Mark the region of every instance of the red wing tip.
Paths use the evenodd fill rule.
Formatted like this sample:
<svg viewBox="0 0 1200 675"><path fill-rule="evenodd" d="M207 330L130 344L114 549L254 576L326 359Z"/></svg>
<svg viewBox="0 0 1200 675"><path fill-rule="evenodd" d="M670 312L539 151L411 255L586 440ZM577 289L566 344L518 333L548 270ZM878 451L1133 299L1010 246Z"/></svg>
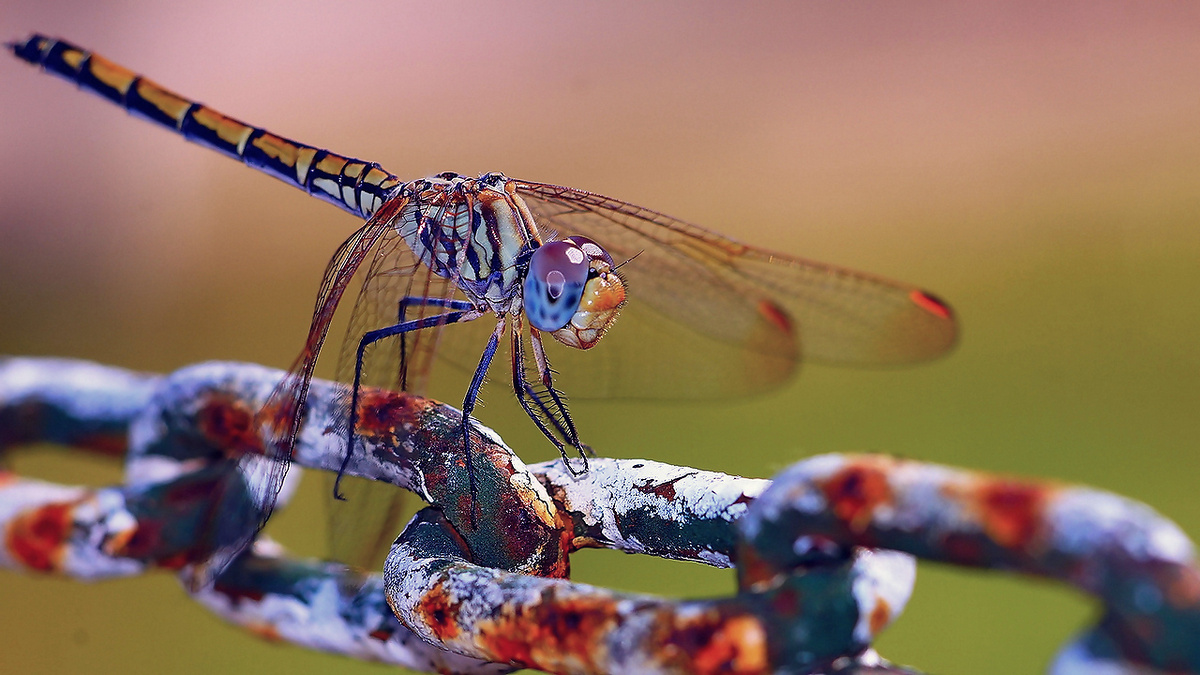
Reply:
<svg viewBox="0 0 1200 675"><path fill-rule="evenodd" d="M933 294L918 290L913 290L910 294L910 298L912 302L922 309L944 319L952 319L953 313L949 305Z"/></svg>
<svg viewBox="0 0 1200 675"><path fill-rule="evenodd" d="M777 304L769 300L761 300L758 307L760 315L784 333L791 336L793 332L792 322L786 311Z"/></svg>

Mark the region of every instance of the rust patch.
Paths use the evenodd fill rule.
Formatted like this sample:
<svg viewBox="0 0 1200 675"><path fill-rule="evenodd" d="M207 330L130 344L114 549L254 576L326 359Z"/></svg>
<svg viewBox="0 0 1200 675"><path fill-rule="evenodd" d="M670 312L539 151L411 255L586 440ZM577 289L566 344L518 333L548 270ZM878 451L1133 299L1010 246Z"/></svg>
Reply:
<svg viewBox="0 0 1200 675"><path fill-rule="evenodd" d="M737 566L740 589L746 591L763 589L777 578L779 571L772 565L759 556L754 546L740 543L737 558Z"/></svg>
<svg viewBox="0 0 1200 675"><path fill-rule="evenodd" d="M290 403L287 396L277 401L273 398L256 414L255 423L259 426L265 427L268 433L274 437L280 437L288 433L295 410L294 404Z"/></svg>
<svg viewBox="0 0 1200 675"><path fill-rule="evenodd" d="M752 496L742 493L732 502L733 505L742 504L749 504L754 502L756 498Z"/></svg>
<svg viewBox="0 0 1200 675"><path fill-rule="evenodd" d="M743 615L724 615L711 610L698 617L679 623L669 628L660 653L667 657L665 663L684 665L688 671L706 675L711 674L740 674L763 673L768 671L767 642L765 629L755 617Z"/></svg>
<svg viewBox="0 0 1200 675"><path fill-rule="evenodd" d="M696 474L696 472L689 472L668 481L656 484L650 481L643 485L633 485L634 489L645 494L652 494L669 501L674 500L676 496L675 484L682 479Z"/></svg>
<svg viewBox="0 0 1200 675"><path fill-rule="evenodd" d="M514 571L520 571L541 576L560 576L556 571L565 572L565 567L560 563L565 557L566 546L572 535L572 530L556 526L553 516L537 498L535 494L520 487L507 482L501 484L502 488L497 495L498 503L494 503L493 524L510 535L503 538L500 545L506 560L498 565ZM510 463L501 469L507 477L514 471ZM494 463L496 458L489 453L488 459Z"/></svg>
<svg viewBox="0 0 1200 675"><path fill-rule="evenodd" d="M78 446L92 451L102 456L114 458L123 458L128 448L127 437L123 432L113 434L94 434L80 437L77 441Z"/></svg>
<svg viewBox="0 0 1200 675"><path fill-rule="evenodd" d="M444 643L457 637L461 631L458 621L458 614L460 603L453 601L447 592L444 584L439 583L423 595L421 599L414 609L417 615L421 617L423 623L428 626L438 640Z"/></svg>
<svg viewBox="0 0 1200 675"><path fill-rule="evenodd" d="M1167 601L1174 607L1181 609L1188 609L1195 608L1200 602L1200 571L1193 567L1182 567L1177 569L1164 584Z"/></svg>
<svg viewBox="0 0 1200 675"><path fill-rule="evenodd" d="M434 403L430 401L401 392L395 392L374 388L365 388L360 390L359 401L355 433L376 442L382 447L399 449L403 446L400 441L408 436L408 428L424 428L420 419Z"/></svg>
<svg viewBox="0 0 1200 675"><path fill-rule="evenodd" d="M826 499L836 517L848 526L851 532L860 533L867 527L873 517L875 509L882 504L890 503L894 497L885 472L876 467L863 464L851 464L836 473L821 485Z"/></svg>
<svg viewBox="0 0 1200 675"><path fill-rule="evenodd" d="M67 539L71 531L73 512L81 500L48 504L21 513L9 523L6 534L6 546L11 555L20 563L31 569L46 572L52 572L60 569Z"/></svg>
<svg viewBox="0 0 1200 675"><path fill-rule="evenodd" d="M262 601L267 593L259 589L251 589L240 586L227 583L220 583L218 576L218 580L213 587L213 591L221 594L227 597L236 605L240 604L244 601L248 601L257 603Z"/></svg>
<svg viewBox="0 0 1200 675"><path fill-rule="evenodd" d="M261 622L254 622L246 625L246 630L258 637L271 642L283 642L284 640L275 626L269 623Z"/></svg>
<svg viewBox="0 0 1200 675"><path fill-rule="evenodd" d="M368 633L369 637L385 642L391 639L394 634L394 631L388 628L380 628Z"/></svg>
<svg viewBox="0 0 1200 675"><path fill-rule="evenodd" d="M10 470L0 469L0 488L18 482L18 474Z"/></svg>
<svg viewBox="0 0 1200 675"><path fill-rule="evenodd" d="M875 606L868 619L870 631L872 635L878 635L888 624L892 617L892 611L887 601L881 597L877 597Z"/></svg>
<svg viewBox="0 0 1200 675"><path fill-rule="evenodd" d="M977 504L985 532L1000 545L1008 549L1025 550L1030 544L1039 530L1047 495L1044 487L1012 481L993 481L982 484L978 494Z"/></svg>
<svg viewBox="0 0 1200 675"><path fill-rule="evenodd" d="M105 542L105 551L111 555L119 557L128 557L143 560L151 556L161 543L162 523L148 518L140 518L135 527L118 537Z"/></svg>
<svg viewBox="0 0 1200 675"><path fill-rule="evenodd" d="M141 528L136 526L113 532L104 542L101 547L105 554L115 557L121 557L121 552L127 549L130 543Z"/></svg>
<svg viewBox="0 0 1200 675"><path fill-rule="evenodd" d="M552 588L542 593L541 602L514 615L506 614L478 626L478 643L494 660L556 672L567 670L574 672L602 672L607 661L606 636L617 626L619 618L614 599L606 595L559 598Z"/></svg>
<svg viewBox="0 0 1200 675"><path fill-rule="evenodd" d="M255 426L255 412L248 407L245 402L228 394L215 394L204 400L196 417L196 424L201 433L208 442L232 456L240 456L244 454L263 454L262 443Z"/></svg>
<svg viewBox="0 0 1200 675"><path fill-rule="evenodd" d="M787 617L793 617L798 615L802 608L800 595L795 588L787 587L782 587L774 596L771 600L770 605L773 612L780 616Z"/></svg>
<svg viewBox="0 0 1200 675"><path fill-rule="evenodd" d="M944 552L943 558L948 561L963 564L975 565L984 563L984 554L983 545L979 537L960 533L951 533L943 538L942 544Z"/></svg>

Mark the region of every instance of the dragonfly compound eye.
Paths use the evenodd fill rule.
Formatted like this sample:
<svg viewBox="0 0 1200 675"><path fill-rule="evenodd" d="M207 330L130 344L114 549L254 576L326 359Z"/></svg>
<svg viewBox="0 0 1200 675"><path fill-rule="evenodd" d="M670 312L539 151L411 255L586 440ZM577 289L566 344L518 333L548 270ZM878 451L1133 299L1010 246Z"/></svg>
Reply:
<svg viewBox="0 0 1200 675"><path fill-rule="evenodd" d="M582 236L577 235L568 238L564 241L570 242L576 245L588 256L589 260L602 261L606 263L610 269L613 267L613 260L606 250L593 240Z"/></svg>
<svg viewBox="0 0 1200 675"><path fill-rule="evenodd" d="M574 312L567 322L552 332L553 337L561 343L580 349L589 349L597 343L615 320L626 299L624 280L615 272L611 256L604 248L590 239L580 236L573 236L562 241L577 247L586 257L586 281Z"/></svg>
<svg viewBox="0 0 1200 675"><path fill-rule="evenodd" d="M523 300L525 312L532 326L544 331L555 331L566 326L579 308L588 276L589 258L578 245L570 241L554 241L539 247L533 254L524 284Z"/></svg>

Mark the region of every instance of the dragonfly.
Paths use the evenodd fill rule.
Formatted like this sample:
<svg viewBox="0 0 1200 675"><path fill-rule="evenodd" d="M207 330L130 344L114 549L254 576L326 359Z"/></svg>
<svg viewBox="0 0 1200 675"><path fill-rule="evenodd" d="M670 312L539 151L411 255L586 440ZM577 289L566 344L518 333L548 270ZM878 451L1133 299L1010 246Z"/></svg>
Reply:
<svg viewBox="0 0 1200 675"><path fill-rule="evenodd" d="M254 127L164 88L126 68L65 41L37 34L8 46L16 56L148 120L322 199L365 221L337 250L324 272L305 346L260 416L271 437L271 467L250 487L260 530L270 516L290 463L309 384L335 312L355 277L361 280L338 366L338 378L349 383L346 464L352 452L359 390L368 383L414 392L426 388L435 358L473 373L462 404L463 447L470 470L471 416L495 354L508 341L513 396L571 471L585 471L587 454L567 406L566 395L608 398L716 398L755 393L779 387L794 376L801 362L862 366L914 363L945 355L956 344L957 324L949 304L917 286L751 246L659 212L584 190L488 173L473 177L450 172L407 182L375 163L344 156ZM242 533L223 555L230 561L258 532ZM583 464L576 470L567 449L577 450Z"/></svg>

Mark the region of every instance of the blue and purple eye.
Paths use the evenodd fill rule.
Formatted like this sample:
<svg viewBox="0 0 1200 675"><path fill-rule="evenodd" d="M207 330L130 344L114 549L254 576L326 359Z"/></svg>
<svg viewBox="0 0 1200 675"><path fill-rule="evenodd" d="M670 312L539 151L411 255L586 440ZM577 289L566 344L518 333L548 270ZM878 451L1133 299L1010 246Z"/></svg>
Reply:
<svg viewBox="0 0 1200 675"><path fill-rule="evenodd" d="M609 268L613 268L613 261L610 255L604 248L594 241L586 237L577 235L566 238L564 241L573 243L581 249L587 257L589 261L596 260L602 260L608 264Z"/></svg>
<svg viewBox="0 0 1200 675"><path fill-rule="evenodd" d="M587 280L590 259L584 249L576 242L569 239L545 243L533 253L524 284L523 304L531 325L540 330L551 332L565 327L579 307ZM600 248L588 239L587 244Z"/></svg>

